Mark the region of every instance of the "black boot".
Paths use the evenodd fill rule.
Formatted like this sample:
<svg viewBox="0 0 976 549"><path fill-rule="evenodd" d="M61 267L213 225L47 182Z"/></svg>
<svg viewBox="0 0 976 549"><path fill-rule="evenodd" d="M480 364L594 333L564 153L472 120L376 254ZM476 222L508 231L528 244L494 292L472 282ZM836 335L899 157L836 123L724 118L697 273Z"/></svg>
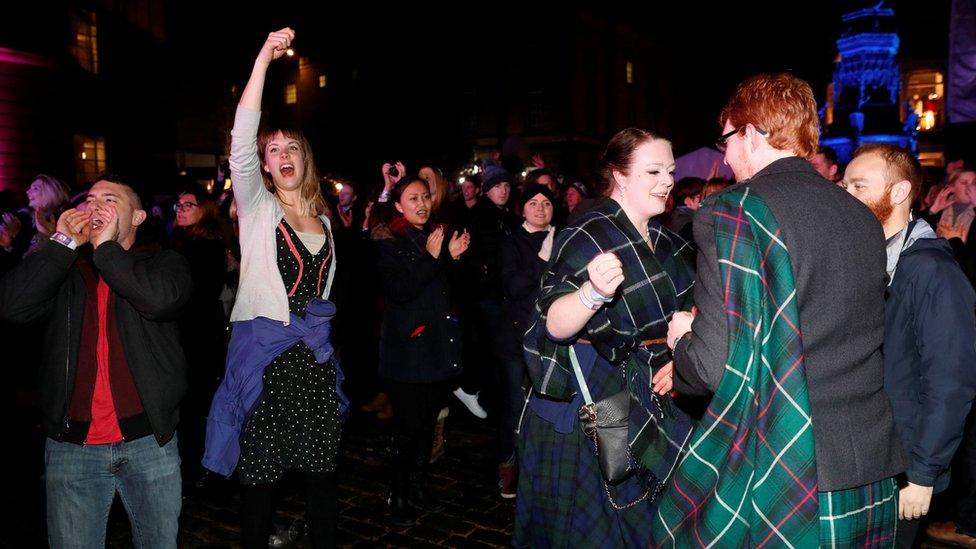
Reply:
<svg viewBox="0 0 976 549"><path fill-rule="evenodd" d="M412 464L412 458L400 443L405 441L394 439L393 469L393 479L391 487L390 504L390 522L394 525L400 527L409 527L416 525L416 510L408 503L408 497L410 486L410 476Z"/></svg>
<svg viewBox="0 0 976 549"><path fill-rule="evenodd" d="M408 503L419 511L432 512L440 512L444 510L444 506L436 498L432 497L426 487L427 470L429 465L429 450L432 442L426 438L416 444L413 459L412 470L409 477Z"/></svg>
<svg viewBox="0 0 976 549"><path fill-rule="evenodd" d="M438 500L431 496L430 492L426 489L426 472L419 472L415 471L410 474L409 481L409 488L407 500L411 506L420 511L439 513L444 510L443 504Z"/></svg>
<svg viewBox="0 0 976 549"><path fill-rule="evenodd" d="M390 505L390 521L394 526L401 527L413 527L416 523L416 513L413 507L409 505L406 495L406 490L405 488L400 491L395 491L391 494Z"/></svg>

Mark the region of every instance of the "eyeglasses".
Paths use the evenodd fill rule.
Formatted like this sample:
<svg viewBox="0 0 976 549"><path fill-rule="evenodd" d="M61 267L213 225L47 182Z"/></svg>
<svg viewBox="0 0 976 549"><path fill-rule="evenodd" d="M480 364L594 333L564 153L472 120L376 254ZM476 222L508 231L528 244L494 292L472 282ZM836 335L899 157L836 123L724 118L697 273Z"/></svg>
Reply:
<svg viewBox="0 0 976 549"><path fill-rule="evenodd" d="M724 153L727 148L727 140L745 128L745 126L740 126L720 136L715 142L715 146L719 151ZM756 132L763 136L767 136L768 132L758 127L755 127Z"/></svg>
<svg viewBox="0 0 976 549"><path fill-rule="evenodd" d="M194 203L187 202L185 203L176 203L173 207L174 211L179 212L184 210L188 211L198 206L198 204Z"/></svg>

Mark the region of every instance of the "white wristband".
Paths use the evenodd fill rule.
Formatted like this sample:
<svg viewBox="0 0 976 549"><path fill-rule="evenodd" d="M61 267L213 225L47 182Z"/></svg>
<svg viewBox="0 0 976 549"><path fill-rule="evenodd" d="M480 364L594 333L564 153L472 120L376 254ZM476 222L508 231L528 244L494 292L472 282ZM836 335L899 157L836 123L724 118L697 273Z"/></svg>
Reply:
<svg viewBox="0 0 976 549"><path fill-rule="evenodd" d="M72 250L75 250L79 244L73 238L68 235L61 232L55 232L50 238L50 240L54 241Z"/></svg>
<svg viewBox="0 0 976 549"><path fill-rule="evenodd" d="M602 307L602 303L597 303L591 300L586 296L586 292L584 292L582 287L576 292L579 299L584 306L593 311L597 311Z"/></svg>
<svg viewBox="0 0 976 549"><path fill-rule="evenodd" d="M613 296L605 296L601 294L593 287L592 283L590 283L589 290L589 300L600 303L607 303L613 300Z"/></svg>

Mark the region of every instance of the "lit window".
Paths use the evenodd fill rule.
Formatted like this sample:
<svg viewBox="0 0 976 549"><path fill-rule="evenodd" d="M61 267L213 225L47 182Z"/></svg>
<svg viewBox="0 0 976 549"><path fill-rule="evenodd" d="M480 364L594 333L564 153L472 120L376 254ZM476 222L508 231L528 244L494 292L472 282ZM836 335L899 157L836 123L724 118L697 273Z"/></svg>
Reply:
<svg viewBox="0 0 976 549"><path fill-rule="evenodd" d="M74 136L74 144L76 169L78 182L83 184L93 182L94 178L106 171L106 165L105 142L103 137L95 137L80 135Z"/></svg>
<svg viewBox="0 0 976 549"><path fill-rule="evenodd" d="M626 78L626 84L633 84L633 65L631 61L627 61L625 66Z"/></svg>
<svg viewBox="0 0 976 549"><path fill-rule="evenodd" d="M943 74L936 70L927 69L914 71L908 74L904 80L905 84L902 91L902 99L904 107L901 114L904 122L910 113L917 121L916 130L925 131L938 129L942 125L944 117L944 106L945 86Z"/></svg>
<svg viewBox="0 0 976 549"><path fill-rule="evenodd" d="M98 49L96 17L93 12L81 10L73 13L71 19L71 29L73 37L71 44L71 54L83 69L94 74L98 73L99 69L98 62Z"/></svg>
<svg viewBox="0 0 976 549"><path fill-rule="evenodd" d="M321 74L320 76L319 74L318 82L319 88L323 88L327 87L327 75L323 74Z"/></svg>
<svg viewBox="0 0 976 549"><path fill-rule="evenodd" d="M823 123L825 127L830 125L833 123L834 93L834 85L832 82L827 86L826 99L826 108Z"/></svg>
<svg viewBox="0 0 976 549"><path fill-rule="evenodd" d="M293 104L297 103L297 84L288 84L285 88L284 99L286 104Z"/></svg>

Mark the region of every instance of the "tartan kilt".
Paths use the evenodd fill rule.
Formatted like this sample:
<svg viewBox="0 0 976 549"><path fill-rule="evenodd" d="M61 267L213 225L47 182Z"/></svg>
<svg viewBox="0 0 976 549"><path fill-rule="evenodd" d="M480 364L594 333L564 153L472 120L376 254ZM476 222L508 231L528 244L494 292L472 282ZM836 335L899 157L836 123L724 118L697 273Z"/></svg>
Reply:
<svg viewBox="0 0 976 549"><path fill-rule="evenodd" d="M516 547L548 548L587 547L647 547L650 537L650 525L656 511L656 502L643 501L625 510L615 510L609 502L592 441L584 435L579 427L566 434L557 432L551 424L528 409L522 423L519 445L519 483L516 504L516 517L512 544ZM636 478L632 477L620 485L609 487L618 506L625 506L644 494Z"/></svg>
<svg viewBox="0 0 976 549"><path fill-rule="evenodd" d="M895 478L886 478L870 484L846 490L819 492L820 532L820 546L827 548L855 547L878 548L895 547L895 537L898 520L898 490Z"/></svg>

